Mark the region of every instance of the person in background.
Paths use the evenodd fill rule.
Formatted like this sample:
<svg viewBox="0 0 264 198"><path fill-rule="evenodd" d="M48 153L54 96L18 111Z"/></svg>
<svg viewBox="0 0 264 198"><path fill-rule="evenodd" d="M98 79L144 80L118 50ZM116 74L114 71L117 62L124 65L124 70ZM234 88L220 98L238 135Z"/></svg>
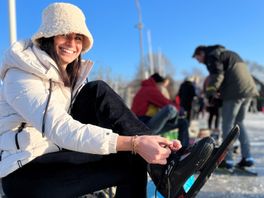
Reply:
<svg viewBox="0 0 264 198"><path fill-rule="evenodd" d="M205 93L201 92L199 98L199 117L201 114L201 118L204 118L205 114L205 101L204 94Z"/></svg>
<svg viewBox="0 0 264 198"><path fill-rule="evenodd" d="M33 35L31 39L19 41L13 44L6 53L0 68L0 77L3 82L0 91L0 176L4 193L8 197L78 197L85 194L112 186L117 186L116 197L146 198L147 166L160 165L162 170L171 162L180 163L192 171L182 173L181 169L174 169L172 175L178 182L171 184L172 189L178 191L188 178L203 166L211 152L202 152L203 147L211 148L210 138L198 143L201 147L192 149L202 155L196 156L190 151L191 163L186 160L177 160L171 154L182 148L178 140L170 141L163 137L151 135L149 128L139 121L127 107L119 96L103 81L96 81L85 83L93 63L82 59L80 55L90 50L93 44L93 38L86 24L84 14L77 6L67 3L53 3L44 9L42 16L42 23L37 33ZM168 185L158 190L166 196ZM169 177L160 176L159 181L168 181ZM158 172L163 175L162 171Z"/></svg>
<svg viewBox="0 0 264 198"><path fill-rule="evenodd" d="M161 134L170 130L177 128L179 129L179 139L184 147L188 147L189 143L188 123L186 119L179 116L178 109L177 111L176 105L173 101L165 97L162 93L159 87L161 83L164 83L164 78L157 73L155 73L149 77L151 78L142 81L141 87L135 95L133 99L131 110L135 113L135 115L151 129L153 134ZM153 111L153 107L155 107L155 111Z"/></svg>
<svg viewBox="0 0 264 198"><path fill-rule="evenodd" d="M196 95L195 87L193 83L194 80L193 77L186 77L186 78L182 84L181 84L177 95L179 96L180 100L180 105L184 110L186 112L186 116L189 123L190 123L191 119L191 115L192 109L193 100Z"/></svg>
<svg viewBox="0 0 264 198"><path fill-rule="evenodd" d="M222 104L222 99L220 98L220 94L216 94L211 100L207 102L206 106L206 110L207 110L209 114L208 121L208 129L210 129L212 137L213 136L217 140L221 139L220 138L220 131L219 127L220 121L220 111ZM206 90L208 85L209 79L210 81L210 76L207 76L205 79L203 89L205 93ZM214 120L214 125L213 123Z"/></svg>
<svg viewBox="0 0 264 198"><path fill-rule="evenodd" d="M154 80L155 78L156 84L157 86L160 91L164 97L170 100L170 95L168 89L169 84L170 82L169 78L165 78L161 77L158 73L154 73L152 76ZM159 111L159 107L155 106L156 105L149 104L148 107L146 114L148 116L152 117Z"/></svg>
<svg viewBox="0 0 264 198"><path fill-rule="evenodd" d="M164 97L170 100L171 98L170 99L170 94L168 90L168 87L170 83L170 79L169 78L165 78L161 77L158 73L155 73L151 76L157 80L157 82L156 83L158 88ZM148 109L146 113L147 116L153 117L159 110L160 109L156 106L151 104L148 107Z"/></svg>
<svg viewBox="0 0 264 198"><path fill-rule="evenodd" d="M169 77L165 77L163 81L164 82L159 83L158 85L161 92L167 99L171 99L170 94L168 90L168 88L170 84L170 79Z"/></svg>
<svg viewBox="0 0 264 198"><path fill-rule="evenodd" d="M240 135L239 139L241 147L241 160L238 164L238 166L245 167L251 167L254 163L250 150L250 141L245 127L243 123L252 97L257 96L258 94L254 81L243 59L235 52L227 49L221 45L205 46L201 45L196 48L192 56L200 63L205 64L209 73L209 78L208 85L206 89L206 95L210 103L213 99L217 97L219 92L223 101L222 110L222 123L223 139L227 136L232 127L236 124L238 124L240 128ZM230 151L227 156L225 161L220 165L223 167L232 170L234 166L234 162L232 156L232 152Z"/></svg>

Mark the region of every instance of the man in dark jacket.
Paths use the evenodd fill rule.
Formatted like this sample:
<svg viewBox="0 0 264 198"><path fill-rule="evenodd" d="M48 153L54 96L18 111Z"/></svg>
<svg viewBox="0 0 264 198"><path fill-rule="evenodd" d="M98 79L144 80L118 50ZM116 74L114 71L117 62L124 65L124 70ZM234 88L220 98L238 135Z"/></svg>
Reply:
<svg viewBox="0 0 264 198"><path fill-rule="evenodd" d="M142 122L143 122L152 130L153 134L160 134L176 128L180 129L179 130L179 139L183 147L187 147L189 143L188 124L187 120L184 118L180 118L177 111L175 103L165 97L160 90L158 84L163 82L164 78L157 73L154 73L149 79L142 81L140 90L136 94L133 100L131 109ZM149 109L153 107L159 110L157 112L154 116L149 114L148 115Z"/></svg>
<svg viewBox="0 0 264 198"><path fill-rule="evenodd" d="M225 49L225 47L218 45L212 46L198 46L195 50L193 56L198 62L206 65L210 75L210 80L206 89L206 95L209 101L219 92L222 99L223 99L222 114L222 121L223 139L227 136L232 127L236 124L238 124L240 128L240 133L239 142L240 140L242 158L238 165L242 167L248 166L252 166L254 162L250 152L250 145L247 133L243 123L245 117L252 97L258 95L255 84L247 66L239 55L232 51ZM229 169L233 169L234 163L232 157L232 152L230 151L227 156L226 159L222 165Z"/></svg>

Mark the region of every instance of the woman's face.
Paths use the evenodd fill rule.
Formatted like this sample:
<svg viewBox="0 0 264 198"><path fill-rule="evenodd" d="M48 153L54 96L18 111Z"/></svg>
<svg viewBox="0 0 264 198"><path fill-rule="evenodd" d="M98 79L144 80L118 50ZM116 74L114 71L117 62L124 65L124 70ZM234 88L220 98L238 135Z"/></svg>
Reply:
<svg viewBox="0 0 264 198"><path fill-rule="evenodd" d="M54 45L55 51L58 57L60 62L60 66L62 66L64 70L65 68L66 70L67 65L75 60L80 54L82 50L83 37L81 34L69 33L71 34L63 35L59 35L54 37Z"/></svg>

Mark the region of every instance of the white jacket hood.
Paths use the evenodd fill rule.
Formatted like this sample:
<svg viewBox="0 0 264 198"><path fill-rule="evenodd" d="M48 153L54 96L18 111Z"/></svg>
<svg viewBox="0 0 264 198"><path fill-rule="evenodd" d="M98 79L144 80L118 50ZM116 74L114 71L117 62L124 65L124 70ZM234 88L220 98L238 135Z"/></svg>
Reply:
<svg viewBox="0 0 264 198"><path fill-rule="evenodd" d="M55 62L51 59L47 53L40 49L35 45L33 44L31 40L25 40L19 41L14 43L11 47L6 53L4 57L3 63L0 69L0 78L3 80L7 71L12 68L16 68L22 70L26 72L32 73L45 80L51 79L52 81L57 82L63 83L60 76L58 67ZM89 73L92 67L93 63L89 61L82 61L81 75L77 84L81 84L85 80Z"/></svg>

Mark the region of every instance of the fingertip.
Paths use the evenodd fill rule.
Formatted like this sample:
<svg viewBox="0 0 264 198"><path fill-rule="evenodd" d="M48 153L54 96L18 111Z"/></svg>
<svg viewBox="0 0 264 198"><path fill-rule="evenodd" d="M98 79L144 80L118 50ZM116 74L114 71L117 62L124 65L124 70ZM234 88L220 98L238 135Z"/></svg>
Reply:
<svg viewBox="0 0 264 198"><path fill-rule="evenodd" d="M160 136L159 139L160 143L162 143L166 145L169 145L173 144L173 141L170 140L164 137Z"/></svg>
<svg viewBox="0 0 264 198"><path fill-rule="evenodd" d="M182 146L180 141L179 140L175 140L174 139L173 144L178 146Z"/></svg>
<svg viewBox="0 0 264 198"><path fill-rule="evenodd" d="M167 160L165 159L166 160L162 160L160 164L165 165L167 164Z"/></svg>

